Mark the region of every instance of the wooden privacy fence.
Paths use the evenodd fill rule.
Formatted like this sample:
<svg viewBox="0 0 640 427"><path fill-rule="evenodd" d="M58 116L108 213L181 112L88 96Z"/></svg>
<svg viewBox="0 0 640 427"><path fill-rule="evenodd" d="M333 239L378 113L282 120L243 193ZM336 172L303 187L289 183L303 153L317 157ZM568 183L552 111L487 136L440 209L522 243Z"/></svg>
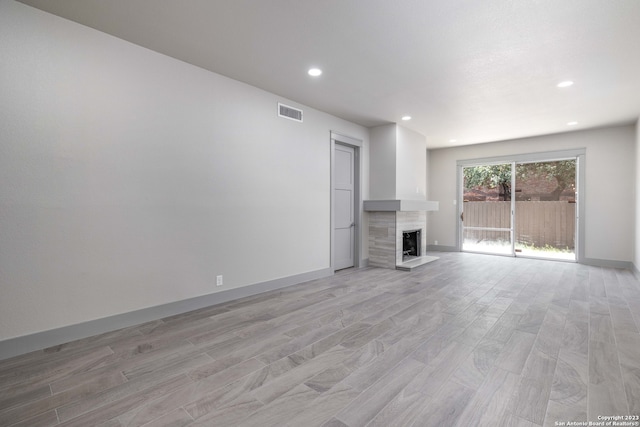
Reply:
<svg viewBox="0 0 640 427"><path fill-rule="evenodd" d="M543 247L547 245L557 248L565 248L574 249L575 243L575 214L576 204L565 201L516 201L515 222L515 236L516 242L537 247ZM511 201L500 201L498 202L464 202L464 227L510 228ZM494 240L501 232L491 231L468 230L465 237L477 240ZM508 233L502 233L504 237L508 238Z"/></svg>

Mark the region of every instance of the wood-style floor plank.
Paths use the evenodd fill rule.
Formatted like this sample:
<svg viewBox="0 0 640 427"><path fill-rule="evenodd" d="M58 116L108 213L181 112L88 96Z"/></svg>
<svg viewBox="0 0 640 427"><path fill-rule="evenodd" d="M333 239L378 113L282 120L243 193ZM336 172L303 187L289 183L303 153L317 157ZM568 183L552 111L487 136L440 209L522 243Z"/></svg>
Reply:
<svg viewBox="0 0 640 427"><path fill-rule="evenodd" d="M363 426L373 419L391 401L400 393L409 382L424 369L424 364L411 359L406 359L387 372L388 373L363 391L348 405L337 414L336 418L342 421L346 424L352 427Z"/></svg>
<svg viewBox="0 0 640 427"><path fill-rule="evenodd" d="M346 270L328 277L64 344L0 362L0 426L45 426L155 427L162 426L324 426L328 427L385 426L555 426L555 421L597 421L597 415L631 415L640 413L640 281L629 271L569 263L457 253L439 253L439 260L409 272L372 268Z"/></svg>
<svg viewBox="0 0 640 427"><path fill-rule="evenodd" d="M519 380L519 376L511 372L495 367L488 375L469 403L465 407L455 425L460 427L464 426L479 425L495 425L502 419L516 391Z"/></svg>
<svg viewBox="0 0 640 427"><path fill-rule="evenodd" d="M612 345L599 341L595 340L589 342L589 364L588 413L589 417L594 419L598 416L606 413L611 414L621 414L625 415L629 414L619 363L619 358L615 349Z"/></svg>
<svg viewBox="0 0 640 427"><path fill-rule="evenodd" d="M451 381L444 385L438 394L430 399L425 400L421 406L421 410L412 423L407 425L414 427L427 427L450 426L456 425L458 419L469 403L475 394L475 390L466 387L455 382Z"/></svg>
<svg viewBox="0 0 640 427"><path fill-rule="evenodd" d="M574 406L582 408L582 412L586 414L589 367L588 355L569 350L561 349L559 355L554 376L550 399L557 403L569 406Z"/></svg>
<svg viewBox="0 0 640 427"><path fill-rule="evenodd" d="M535 334L528 332L523 332L517 329L512 335L503 348L494 365L500 368L517 374L521 373L523 368L530 353L536 338Z"/></svg>

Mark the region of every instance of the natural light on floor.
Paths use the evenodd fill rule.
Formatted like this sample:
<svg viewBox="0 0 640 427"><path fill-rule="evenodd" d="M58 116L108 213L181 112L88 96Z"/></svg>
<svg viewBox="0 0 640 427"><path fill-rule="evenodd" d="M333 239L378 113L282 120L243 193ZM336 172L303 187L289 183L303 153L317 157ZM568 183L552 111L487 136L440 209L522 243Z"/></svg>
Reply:
<svg viewBox="0 0 640 427"><path fill-rule="evenodd" d="M516 256L534 257L548 259L571 261L575 261L575 252L568 248L561 249L549 246L545 247L536 247L524 245L516 243ZM463 246L464 251L504 255L513 255L510 242L506 241L486 240L477 241L474 239L465 239Z"/></svg>

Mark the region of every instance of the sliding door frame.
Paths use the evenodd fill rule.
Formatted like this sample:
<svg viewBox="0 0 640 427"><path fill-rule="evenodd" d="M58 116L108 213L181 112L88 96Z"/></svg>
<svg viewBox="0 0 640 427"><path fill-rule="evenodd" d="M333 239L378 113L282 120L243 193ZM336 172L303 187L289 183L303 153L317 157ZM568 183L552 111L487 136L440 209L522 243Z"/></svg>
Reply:
<svg viewBox="0 0 640 427"><path fill-rule="evenodd" d="M474 166L486 164L527 163L576 159L576 201L577 205L576 220L576 245L575 254L577 263L585 259L584 244L585 228L584 224L585 200L585 183L586 149L575 149L511 155L461 160L457 160L457 176L456 185L457 196L456 200L457 208L456 212L457 218L456 237L457 251L462 251L462 243L463 237L461 215L464 208L462 184L463 184L463 167ZM513 205L514 197L512 197L512 222L511 226L515 232ZM512 183L516 179L512 173ZM515 187L512 185L512 192ZM512 246L515 240L512 239Z"/></svg>

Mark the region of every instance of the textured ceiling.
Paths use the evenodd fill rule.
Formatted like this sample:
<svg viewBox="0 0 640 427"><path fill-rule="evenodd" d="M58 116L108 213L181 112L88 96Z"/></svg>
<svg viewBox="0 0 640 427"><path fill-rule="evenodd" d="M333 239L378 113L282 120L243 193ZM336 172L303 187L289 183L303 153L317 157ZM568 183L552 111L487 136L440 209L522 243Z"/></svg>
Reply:
<svg viewBox="0 0 640 427"><path fill-rule="evenodd" d="M240 0L24 0L22 2L198 66L241 81L366 126L397 122L406 114L414 118L401 124L424 134L431 148L500 140L634 122L640 114L640 0ZM312 78L305 73L311 65L324 69L322 77ZM574 86L560 90L555 85L564 80L574 80ZM578 121L578 126L566 126L569 121Z"/></svg>

